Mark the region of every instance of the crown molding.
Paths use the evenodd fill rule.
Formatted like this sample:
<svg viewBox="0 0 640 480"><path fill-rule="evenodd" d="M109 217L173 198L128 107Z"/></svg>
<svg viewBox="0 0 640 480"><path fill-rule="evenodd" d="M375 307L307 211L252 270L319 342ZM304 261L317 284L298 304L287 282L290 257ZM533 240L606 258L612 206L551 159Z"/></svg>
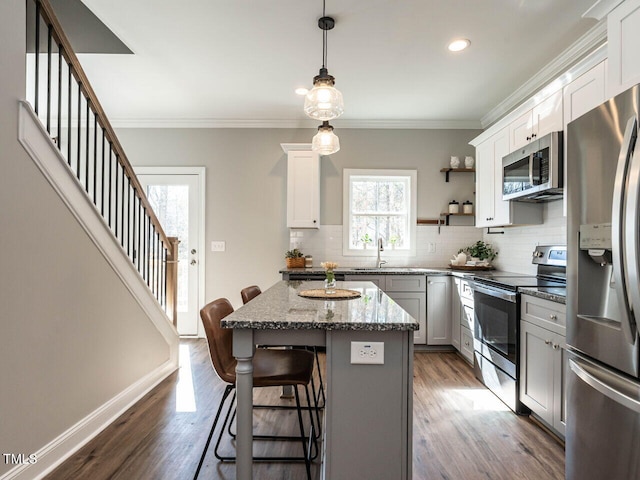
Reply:
<svg viewBox="0 0 640 480"><path fill-rule="evenodd" d="M625 0L598 0L581 16L584 18L594 18L600 21L604 18L615 8Z"/></svg>
<svg viewBox="0 0 640 480"><path fill-rule="evenodd" d="M308 143L280 143L281 147L285 153L287 153L293 151L311 151L312 149L312 144Z"/></svg>
<svg viewBox="0 0 640 480"><path fill-rule="evenodd" d="M251 120L209 119L167 118L162 119L156 118L116 118L111 121L113 128L204 128L249 128L253 129L262 128L276 129L281 128L293 129L302 128L317 129L317 121L305 120L277 120L273 119ZM481 122L476 120L357 120L341 119L332 121L333 126L337 129L481 129Z"/></svg>
<svg viewBox="0 0 640 480"><path fill-rule="evenodd" d="M580 38L504 100L482 117L481 122L483 128L490 126L510 112L527 99L533 97L536 92L552 82L565 73L575 64L605 44L607 39L607 30L606 19L600 21ZM548 94L554 93L550 91Z"/></svg>

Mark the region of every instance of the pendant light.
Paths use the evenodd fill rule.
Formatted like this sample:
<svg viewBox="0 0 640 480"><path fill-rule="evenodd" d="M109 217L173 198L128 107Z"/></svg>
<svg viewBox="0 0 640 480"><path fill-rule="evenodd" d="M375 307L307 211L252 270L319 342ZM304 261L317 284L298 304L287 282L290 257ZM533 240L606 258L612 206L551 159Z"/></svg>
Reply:
<svg viewBox="0 0 640 480"><path fill-rule="evenodd" d="M342 94L334 87L335 83L335 78L329 74L326 67L327 59L327 31L335 27L335 20L331 17L325 16L325 0L323 0L323 15L318 21L319 28L323 31L323 52L322 65L318 75L313 78L313 87L307 94L305 98L304 109L305 114L313 119L325 121L339 117L344 112L344 106Z"/></svg>
<svg viewBox="0 0 640 480"><path fill-rule="evenodd" d="M322 155L330 155L339 151L340 147L339 138L333 132L333 128L328 121L324 121L323 124L318 127L318 133L312 138L312 150L317 152Z"/></svg>

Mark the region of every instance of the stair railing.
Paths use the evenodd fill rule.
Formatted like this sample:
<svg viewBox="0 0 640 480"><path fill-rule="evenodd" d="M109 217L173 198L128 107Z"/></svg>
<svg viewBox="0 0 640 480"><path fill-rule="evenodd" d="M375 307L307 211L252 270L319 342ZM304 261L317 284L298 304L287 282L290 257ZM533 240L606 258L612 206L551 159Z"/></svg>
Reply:
<svg viewBox="0 0 640 480"><path fill-rule="evenodd" d="M27 9L28 21L33 27L33 38L28 38L27 51L35 54L27 61L27 98L70 168L123 249L173 323L177 326L177 270L178 238L166 236L86 75L48 0L29 0Z"/></svg>

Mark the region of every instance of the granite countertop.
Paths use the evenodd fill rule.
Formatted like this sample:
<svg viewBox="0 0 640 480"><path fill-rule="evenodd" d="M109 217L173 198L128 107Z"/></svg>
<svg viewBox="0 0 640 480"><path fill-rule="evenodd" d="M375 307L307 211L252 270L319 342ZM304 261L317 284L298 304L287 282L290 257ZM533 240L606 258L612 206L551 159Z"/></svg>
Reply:
<svg viewBox="0 0 640 480"><path fill-rule="evenodd" d="M341 330L390 331L418 330L419 326L418 322L406 312L380 289L370 282L337 282L337 288L355 290L361 293L361 297L354 299L310 299L301 297L297 294L301 290L324 288L324 283L317 281L280 281L245 305L223 319L221 323L223 328L250 329L286 329L293 330L308 329Z"/></svg>
<svg viewBox="0 0 640 480"><path fill-rule="evenodd" d="M383 267L379 268L373 267L339 267L334 270L337 274L361 275L382 274L405 275L446 275L452 273L452 269L444 268L408 267ZM283 268L278 273L298 273L310 275L324 275L325 270L320 266L308 268ZM457 272L460 273L474 273L472 272Z"/></svg>
<svg viewBox="0 0 640 480"><path fill-rule="evenodd" d="M566 304L566 287L522 287L518 290L521 294L525 294L552 301L557 303Z"/></svg>

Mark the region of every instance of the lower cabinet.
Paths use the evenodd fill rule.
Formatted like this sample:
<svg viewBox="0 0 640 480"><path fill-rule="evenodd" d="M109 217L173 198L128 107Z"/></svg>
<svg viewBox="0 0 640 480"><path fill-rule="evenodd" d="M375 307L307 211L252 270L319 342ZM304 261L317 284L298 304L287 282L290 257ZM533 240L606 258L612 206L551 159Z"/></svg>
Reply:
<svg viewBox="0 0 640 480"><path fill-rule="evenodd" d="M462 326L461 329L460 343L461 345L460 352L465 359L471 363L473 363L474 359L474 353L473 332L468 328Z"/></svg>
<svg viewBox="0 0 640 480"><path fill-rule="evenodd" d="M455 277L453 277L454 286L452 290L452 316L451 320L452 326L452 344L462 355L468 362L473 363L473 352L474 348L473 343L474 314L473 281Z"/></svg>
<svg viewBox="0 0 640 480"><path fill-rule="evenodd" d="M532 412L560 435L564 438L565 428L564 369L566 363L564 325L549 323L559 318L564 319L565 305L534 297L522 295L520 370L520 400L532 410Z"/></svg>
<svg viewBox="0 0 640 480"><path fill-rule="evenodd" d="M451 276L427 276L427 345L452 345L451 310Z"/></svg>
<svg viewBox="0 0 640 480"><path fill-rule="evenodd" d="M345 281L370 281L374 283L407 312L419 322L419 329L414 332L414 344L425 344L427 341L427 311L426 278L424 275L345 275Z"/></svg>

